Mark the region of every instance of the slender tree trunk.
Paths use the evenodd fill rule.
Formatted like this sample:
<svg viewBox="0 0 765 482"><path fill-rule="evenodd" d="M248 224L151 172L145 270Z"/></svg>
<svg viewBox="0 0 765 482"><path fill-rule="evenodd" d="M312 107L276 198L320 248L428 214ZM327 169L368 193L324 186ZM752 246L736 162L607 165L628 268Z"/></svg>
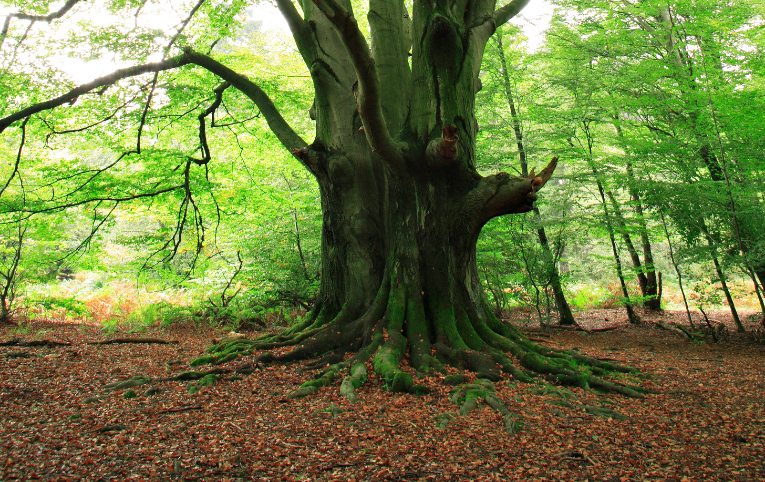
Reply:
<svg viewBox="0 0 765 482"><path fill-rule="evenodd" d="M598 176L597 170L593 167L593 172L596 176L596 182L601 199L601 203L604 213L605 220L615 262L617 274L625 301L625 309L627 313L630 324L639 324L640 320L633 308L628 289L625 280L621 259L616 241L615 231L611 220L611 216L609 212L604 187Z"/></svg>
<svg viewBox="0 0 765 482"><path fill-rule="evenodd" d="M293 208L291 212L293 223L293 229L295 237L296 247L299 257L304 278L304 279L309 280L311 275L309 274L306 261L302 247L301 235L299 226L297 210Z"/></svg>
<svg viewBox="0 0 765 482"><path fill-rule="evenodd" d="M537 234L546 264L550 272L550 283L559 317L560 325L567 326L574 325L575 321L572 311L565 297L556 260L552 252L546 231L541 221L541 215L539 210L535 205L533 211L534 221L537 226ZM511 114L512 122L521 168L522 175L527 176L529 175L527 154L520 119L515 102L511 83L501 34L497 31L495 38L502 71L502 76L506 98Z"/></svg>
<svg viewBox="0 0 765 482"><path fill-rule="evenodd" d="M736 308L735 303L727 283L727 279L716 252L716 244L704 221L702 219L702 231L706 239L715 270L720 281L722 290L727 301L733 319L739 332L744 333L745 329L741 321Z"/></svg>
<svg viewBox="0 0 765 482"><path fill-rule="evenodd" d="M616 237L612 219L608 206L608 202L606 198L606 191L599 171L593 160L593 141L588 122L582 122L582 126L586 136L587 144L587 159L596 182L604 215L604 219L609 236L611 246L614 257L615 265L623 296L624 296L625 308L630 324L640 324L640 319L634 311L625 279L621 258L616 241ZM573 141L569 138L569 144L573 146Z"/></svg>
<svg viewBox="0 0 765 482"><path fill-rule="evenodd" d="M654 262L651 244L641 198L636 186L635 175L623 130L620 124L618 115L613 115L613 122L617 135L626 154L626 166L628 191L632 200L637 218L639 232L643 253L643 260L642 264L636 250L632 249L631 254L634 266L637 271L645 308L654 311L661 311L661 297L658 289L657 274Z"/></svg>
<svg viewBox="0 0 765 482"><path fill-rule="evenodd" d="M765 323L765 301L761 293L761 289L758 283L757 277L751 268L747 266L747 271L753 284L755 294L758 300L762 318Z"/></svg>
<svg viewBox="0 0 765 482"><path fill-rule="evenodd" d="M622 212L619 204L612 192L609 189L606 194L611 203L615 219L625 245L630 255L642 295L644 299L648 299L648 281L643 264L636 248L629 233L626 221ZM653 287L654 292L653 296L655 297L656 283Z"/></svg>
<svg viewBox="0 0 765 482"><path fill-rule="evenodd" d="M688 302L683 283L683 276L676 258L673 245L666 221L664 214L660 213L662 223L668 244L670 259L677 275L679 288L681 292L688 320L691 327L695 328Z"/></svg>
<svg viewBox="0 0 765 482"><path fill-rule="evenodd" d="M17 231L15 240L8 241L14 249L9 264L6 268L5 272L0 272L0 279L2 279L2 284L0 287L0 323L10 322L11 306L15 299L19 273L19 269L22 258L26 232L26 227L22 220L18 218L17 222Z"/></svg>
<svg viewBox="0 0 765 482"><path fill-rule="evenodd" d="M0 323L7 323L9 320L9 313L8 304L6 298L3 294L0 294Z"/></svg>

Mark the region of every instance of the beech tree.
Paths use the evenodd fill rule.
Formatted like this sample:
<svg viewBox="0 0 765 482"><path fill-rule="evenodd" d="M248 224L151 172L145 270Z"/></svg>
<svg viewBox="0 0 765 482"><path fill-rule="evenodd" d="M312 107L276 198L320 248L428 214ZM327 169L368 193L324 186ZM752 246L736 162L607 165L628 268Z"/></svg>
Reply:
<svg viewBox="0 0 765 482"><path fill-rule="evenodd" d="M631 370L568 351L557 351L535 345L517 330L495 318L487 306L476 267L475 246L483 225L494 217L531 211L538 192L553 175L558 160L554 157L542 170L518 177L503 172L483 176L476 168L476 136L475 97L480 88L481 58L494 31L521 11L530 0L515 0L499 5L493 0L416 0L411 7L403 0L371 0L362 8L346 0L276 0L311 76L315 99L309 114L315 125L315 139L308 141L292 127L263 89L255 82L194 45L176 46L178 34L164 48L165 60L121 69L44 101L30 104L0 119L0 132L43 111L73 103L81 96L100 92L124 78L147 75L155 81L161 72L177 69L204 69L222 80L214 90L216 100L199 114L200 157L189 157L181 170L183 180L164 189L179 192L189 205L189 172L215 161L206 137L207 119L214 115L226 88L238 89L254 104L285 148L317 179L323 215L321 281L317 304L307 318L282 333L253 341L234 340L215 347L205 361L223 362L246 350L294 346L273 360L317 359L326 367L319 378L306 383L295 395L305 395L335 380L346 368L351 373L343 386L350 391L365 379L363 363L372 358L374 369L391 390L412 392L418 389L410 372L401 369L405 358L418 373L436 369L445 363L478 372L481 377L498 380L501 370L527 381L535 371L560 382L638 396L640 389L606 379L609 372ZM52 21L79 1L69 0L60 11L38 16L18 13L13 20ZM368 23L360 26L357 15L365 10ZM205 2L197 2L188 18ZM104 194L100 199L121 201Z"/></svg>

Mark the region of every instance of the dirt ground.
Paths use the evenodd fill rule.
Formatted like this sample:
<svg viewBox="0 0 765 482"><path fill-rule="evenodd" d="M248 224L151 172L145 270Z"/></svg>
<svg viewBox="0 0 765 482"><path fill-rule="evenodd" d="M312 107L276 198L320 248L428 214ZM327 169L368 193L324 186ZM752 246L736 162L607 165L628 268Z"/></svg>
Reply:
<svg viewBox="0 0 765 482"><path fill-rule="evenodd" d="M386 392L374 375L358 392L359 400L353 405L340 395L337 384L305 399L288 400L285 395L316 373L299 364L266 366L243 378L227 376L191 395L188 382L167 381L155 384L160 393L146 395L146 386L134 387L134 399L124 390L106 391L105 385L139 375L160 379L187 369L187 361L199 355L220 332L190 327L177 327L133 336L161 338L176 343L95 345L87 343L110 338L95 326L35 322L24 330L1 326L0 340L55 340L69 345L52 347L0 346L0 480L27 479L66 480L83 479L332 480L765 480L765 345L731 335L719 343L693 343L681 335L649 324L600 332L523 328L537 341L551 347L578 347L583 353L632 365L649 375L642 385L657 392L640 399L510 381L497 382L497 395L523 423L518 433L507 433L498 413L485 406L461 417L440 375L421 380L431 391L421 396ZM588 329L623 324L618 312L598 311L579 315ZM669 313L663 319L682 320L682 314ZM248 362L237 359L231 366Z"/></svg>

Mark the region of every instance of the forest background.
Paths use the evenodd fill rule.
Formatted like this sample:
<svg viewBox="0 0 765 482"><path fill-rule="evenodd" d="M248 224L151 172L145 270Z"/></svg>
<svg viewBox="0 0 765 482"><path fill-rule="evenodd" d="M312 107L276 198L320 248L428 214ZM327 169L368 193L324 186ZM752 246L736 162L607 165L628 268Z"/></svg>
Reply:
<svg viewBox="0 0 765 482"><path fill-rule="evenodd" d="M570 323L581 310L618 306L636 323L645 309L728 311L736 329L754 329L760 322L765 266L764 211L765 153L765 7L757 2L679 0L652 17L657 2L557 1L504 26L492 39L484 57L478 99L478 167L483 173L504 170L524 175L558 155L561 164L531 214L497 218L484 227L477 251L482 280L497 313L517 307L542 324ZM120 86L78 99L70 106L40 113L8 129L0 139L0 300L3 318L20 322L42 318L66 318L137 330L180 320L221 323L235 330L301 317L311 307L319 282L321 215L318 189L310 174L283 148L242 93L227 89L206 132L208 146L199 145L199 111L215 100L209 72L178 71L152 79L152 75L121 81ZM135 20L121 15L137 2L114 2L97 14L78 7L67 13L65 26L16 20L3 28L0 71L1 117L94 77L102 69L149 61L148 53L171 37L209 40L217 57L259 83L297 130L310 139L312 126L308 113L313 100L310 78L289 35L267 3L247 9L241 1L207 2L190 23L167 2L154 2ZM188 171L188 191L135 196L141 189L166 185L190 156L209 156L209 162ZM56 2L3 1L4 10L51 11ZM141 154L134 153L137 130L143 131Z"/></svg>

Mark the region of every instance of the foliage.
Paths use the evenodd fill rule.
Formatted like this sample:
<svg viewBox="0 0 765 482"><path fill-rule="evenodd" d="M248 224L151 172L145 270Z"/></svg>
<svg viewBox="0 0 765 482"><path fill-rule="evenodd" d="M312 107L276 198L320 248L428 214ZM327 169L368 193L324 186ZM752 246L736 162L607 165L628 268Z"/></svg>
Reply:
<svg viewBox="0 0 765 482"><path fill-rule="evenodd" d="M484 54L478 117L482 129L477 142L479 169L486 172L499 168L521 171L502 75L509 75L532 168L556 153L563 161L540 206L541 218L496 219L484 228L478 253L481 274L496 312L521 305L537 305L539 317L550 315L550 270L559 269L573 305L582 310L609 302L605 291L614 277L606 224L611 219L632 302L643 299L633 281L645 267L630 267L625 235L639 247L643 227L655 254L654 265L664 276L665 294L673 297L675 279L661 227L662 215L669 221L680 266L693 280L728 279L733 298L752 298L765 255L763 204L763 124L765 77L760 4L710 0L670 4L559 0L543 46L528 52L521 30L512 25L501 28L504 69L494 42ZM67 108L49 111L9 128L0 139L1 170L0 214L4 240L0 270L8 275L18 229L24 223L23 256L10 284L29 316L68 316L144 326L176 320L215 321L236 328L297 308L308 309L319 285L320 199L312 179L280 146L261 116L240 92L225 90L219 115L207 132L214 162L188 169L195 205L179 211L186 198L178 191L131 201L84 202L108 192L111 197L129 197L146 185L161 190L177 183L187 157L199 155L197 111L211 102L213 76L200 70L183 69L159 80L140 155L133 151L149 87L146 78L125 80L95 96L83 96ZM84 20L76 32L65 27L62 38L49 38L38 24L23 38L24 22L14 20L0 50L5 68L0 72L1 116L59 92L80 74L50 53L96 59L107 49L122 63L139 63L172 37L172 29L141 27L129 33ZM284 32L264 28L241 1L206 3L177 39L180 46L226 38L217 49L228 64L258 81L299 131L309 136L313 124L304 116L313 102L306 70ZM46 297L59 288L66 292L69 275L83 278L100 272L99 284L119 287L136 276L152 291L185 289L182 303L165 303L97 309L91 291ZM234 288L242 290L229 308L207 306L219 297L233 271L237 251L246 260ZM114 13L107 23L134 12L147 19L137 2L111 1L94 8ZM610 214L600 213L595 177L614 198ZM555 258L550 262L533 235L540 226L547 230ZM48 2L4 2L12 7L43 14ZM703 305L730 303L720 295ZM104 287L103 296L121 298ZM251 52L277 52L269 58ZM33 216L17 218L25 210Z"/></svg>

